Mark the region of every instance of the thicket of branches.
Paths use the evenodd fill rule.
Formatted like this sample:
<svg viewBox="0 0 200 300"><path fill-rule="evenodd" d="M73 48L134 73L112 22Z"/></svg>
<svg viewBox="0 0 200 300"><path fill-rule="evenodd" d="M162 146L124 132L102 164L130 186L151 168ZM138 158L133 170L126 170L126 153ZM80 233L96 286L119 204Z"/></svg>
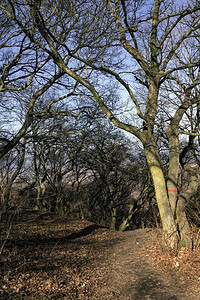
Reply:
<svg viewBox="0 0 200 300"><path fill-rule="evenodd" d="M158 206L150 212L161 226L171 248L183 247L192 248L190 220L197 222L198 216L198 199L199 179L199 135L200 113L199 85L200 81L199 39L200 21L199 13L200 9L199 1L195 0L179 3L172 0L130 1L118 0L97 2L96 0L48 1L5 0L0 3L1 28L0 33L1 63L0 94L1 126L0 131L0 155L2 166L1 206L5 211L10 201L13 183L20 177L27 183L26 190L34 186L36 193L34 207L39 210L43 206L48 209L60 212L70 209L71 203L85 203L78 206L79 215L103 222L112 228L123 230L134 224L142 226L150 222L142 216L153 206ZM106 121L102 121L105 115L114 126L131 133L131 141L125 141L121 133L111 133ZM141 150L133 150L138 142ZM145 158L139 153L144 150Z"/></svg>

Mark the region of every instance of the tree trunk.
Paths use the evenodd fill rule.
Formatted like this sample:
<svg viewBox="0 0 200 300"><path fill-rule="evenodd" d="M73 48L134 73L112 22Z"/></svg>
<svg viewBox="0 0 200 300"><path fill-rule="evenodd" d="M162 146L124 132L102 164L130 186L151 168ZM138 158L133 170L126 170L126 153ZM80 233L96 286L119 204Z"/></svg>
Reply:
<svg viewBox="0 0 200 300"><path fill-rule="evenodd" d="M116 228L116 224L117 212L117 208L115 207L113 207L111 211L111 221L110 228L111 230L115 230Z"/></svg>
<svg viewBox="0 0 200 300"><path fill-rule="evenodd" d="M121 232L125 231L128 226L129 226L130 222L131 219L133 215L137 209L133 209L135 208L133 203L132 205L131 203L129 210L128 215L125 219L124 217L123 220L119 227L119 231Z"/></svg>
<svg viewBox="0 0 200 300"><path fill-rule="evenodd" d="M168 191L169 203L170 203L174 218L175 218L176 213L177 199L177 192L179 168L179 151L180 151L179 147L179 143L177 131L177 124L173 125L175 126L171 125L168 128L169 149L169 166L167 183Z"/></svg>
<svg viewBox="0 0 200 300"><path fill-rule="evenodd" d="M156 198L161 219L164 235L166 239L168 244L172 249L176 249L177 248L178 240L178 233L173 215L169 201L166 186L166 184L162 168L159 155L154 140L153 142L151 138L151 143L149 142L144 148L147 160L150 170L154 185Z"/></svg>
<svg viewBox="0 0 200 300"><path fill-rule="evenodd" d="M180 236L179 248L184 247L191 249L192 247L191 229L185 213L185 207L190 198L196 194L198 189L199 183L196 170L192 168L192 167L188 165L184 165L184 170L187 171L190 176L190 183L187 190L180 195L178 199L176 213Z"/></svg>
<svg viewBox="0 0 200 300"><path fill-rule="evenodd" d="M24 139L22 143L22 146L21 155L20 155L16 170L14 172L8 181L4 191L3 190L2 197L2 202L3 206L2 210L5 211L6 211L10 197L10 194L13 183L20 172L24 162L25 155L25 151L26 139Z"/></svg>
<svg viewBox="0 0 200 300"><path fill-rule="evenodd" d="M41 209L40 208L41 189L41 185L39 175L41 174L39 174L40 172L41 160L39 156L37 156L37 151L35 143L34 146L33 144L34 148L33 162L35 173L35 179L37 187L37 195L36 204L34 209L37 210ZM39 161L37 164L37 159L39 159Z"/></svg>
<svg viewBox="0 0 200 300"><path fill-rule="evenodd" d="M189 223L186 216L185 209L186 202L184 194L184 192L179 198L178 200L176 212L178 225L180 234L180 240L178 246L179 250L180 249L183 247L187 248L188 249L192 249L192 245L191 230Z"/></svg>

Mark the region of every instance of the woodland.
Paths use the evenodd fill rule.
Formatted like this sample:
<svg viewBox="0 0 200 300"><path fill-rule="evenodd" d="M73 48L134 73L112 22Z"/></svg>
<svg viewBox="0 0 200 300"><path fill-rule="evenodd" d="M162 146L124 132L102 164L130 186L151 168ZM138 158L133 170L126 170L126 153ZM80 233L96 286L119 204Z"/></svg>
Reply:
<svg viewBox="0 0 200 300"><path fill-rule="evenodd" d="M145 239L140 241L145 248L146 229L151 230L152 239L156 241L155 232L159 232L160 245L158 257L162 257L164 248L172 260L184 253L191 264L198 260L200 233L200 62L200 2L196 0L175 1L171 0L72 0L64 1L52 0L0 0L0 7L0 204L1 233L0 256L4 274L2 295L7 298L13 289L8 284L8 272L12 273L11 261L22 255L20 243L27 241L27 254L33 245L39 247L39 242L34 243L34 238L44 244L46 238L53 248L46 250L51 251L64 237L58 238L60 233L45 225L49 219L63 221L63 225L76 223L75 229L66 227L72 235L88 226L95 229L86 233L89 238L96 234L97 242L100 237L99 232L107 230L105 236L112 235L123 239L130 231L134 236L133 245L142 231ZM44 299L63 299L58 296L43 294ZM65 299L79 299L74 291ZM93 299L90 290L81 299ZM115 299L139 299L136 292L132 297ZM18 281L17 295L23 295ZM168 299L187 299L175 295ZM10 248L10 263L5 258ZM68 240L83 239L84 234ZM161 299L152 294L149 299ZM71 250L76 253L76 247L73 243ZM200 277L196 276L195 288ZM138 248L137 257L142 250ZM29 278L30 274L22 277Z"/></svg>

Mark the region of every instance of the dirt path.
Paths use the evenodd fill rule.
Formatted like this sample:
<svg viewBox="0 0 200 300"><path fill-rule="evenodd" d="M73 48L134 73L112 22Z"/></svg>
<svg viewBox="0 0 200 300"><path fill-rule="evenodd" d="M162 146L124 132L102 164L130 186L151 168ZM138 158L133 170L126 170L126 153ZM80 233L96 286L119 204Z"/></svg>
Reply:
<svg viewBox="0 0 200 300"><path fill-rule="evenodd" d="M28 216L19 216L14 225L9 239L0 258L0 299L45 299L108 300L114 299L125 300L137 300L141 299L160 300L200 300L200 254L197 250L192 253L182 251L177 256L162 250L159 230L143 229L121 233L115 232L83 220L71 220L61 217L56 217L51 214L45 214L41 215L34 213ZM1 231L5 224L1 223Z"/></svg>
<svg viewBox="0 0 200 300"><path fill-rule="evenodd" d="M155 232L148 230L139 230L123 233L124 236L117 246L115 246L109 264L110 272L110 276L107 287L103 289L102 293L98 299L104 298L103 294L107 289L107 293L112 291L114 298L123 300L134 299L168 300L172 299L176 300L193 299L200 299L199 293L195 291L192 296L191 291L187 290L190 282L182 284L176 276L174 271L169 269L164 272L156 263L155 259L152 255L147 253L148 245L154 242L156 237Z"/></svg>

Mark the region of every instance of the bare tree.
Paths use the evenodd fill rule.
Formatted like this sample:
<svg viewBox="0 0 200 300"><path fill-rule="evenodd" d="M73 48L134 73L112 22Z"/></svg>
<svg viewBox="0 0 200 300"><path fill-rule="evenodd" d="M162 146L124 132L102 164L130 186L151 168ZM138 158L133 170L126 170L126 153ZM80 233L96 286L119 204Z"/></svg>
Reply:
<svg viewBox="0 0 200 300"><path fill-rule="evenodd" d="M77 84L75 81L65 77L64 83L60 80L65 74L62 69L56 68L50 53L47 54L30 40L30 36L26 36L23 28L17 27L10 14L6 15L2 8L5 3L1 2L1 8L0 12L1 20L0 22L1 26L0 35L1 39L0 46L1 51L0 70L0 104L1 120L0 153L0 158L2 158L18 144L30 128L31 124L37 119L46 118L60 115L64 116L75 115L79 113L78 108L73 112L65 106L65 110L58 110L58 104L64 100L79 94ZM20 13L23 20L28 20L26 14L26 8ZM12 3L8 3L7 9L12 7ZM55 93L55 89L59 89L60 93ZM27 27L26 34L31 29Z"/></svg>
<svg viewBox="0 0 200 300"><path fill-rule="evenodd" d="M60 72L64 73L83 86L93 98L114 125L129 132L142 142L154 185L157 202L164 232L171 248L177 248L177 242L181 240L181 245L191 248L191 241L188 230L184 231L179 211L181 199L178 195L178 178L180 154L178 135L183 134L198 136L198 132L180 130L188 110L199 103L199 91L195 92L199 83L199 55L193 55L189 61L182 59L181 52L187 51L183 44L188 40L195 49L195 39L199 34L199 12L200 8L199 1L189 1L183 4L168 0L141 1L107 0L97 4L95 0L62 2L52 1L24 1L20 3L9 0L1 3L0 7L9 20L21 31L21 35L43 52L45 57L51 57ZM173 80L177 83L176 76L182 72L190 73L191 67L196 69L192 83L188 80L184 87L181 99L175 94L175 98L166 102L169 119L165 123L167 130L169 158L168 175L166 179L156 141L159 116L163 101L161 90L165 83ZM124 94L114 101L122 101L125 111L120 110L116 111L108 101L104 83L112 78L112 82L117 82L129 97L128 105L124 100ZM195 193L197 182L196 177L192 176L193 193ZM135 86L142 88L142 97L136 93ZM128 117L126 112L132 110L132 120Z"/></svg>
<svg viewBox="0 0 200 300"><path fill-rule="evenodd" d="M108 226L112 229L119 229L124 216L124 229L130 225L135 206L137 206L136 199L132 193L133 186L137 186L137 194L140 194L141 187L138 180L141 179L139 166L138 159L133 153L133 148L130 142L127 142L122 134L112 126L108 126L105 121L103 124L98 124L93 130L85 139L83 146L77 158L76 164L81 173L82 181L80 187L80 193L78 202L80 203L81 216ZM129 221L125 222L127 213L129 216Z"/></svg>

